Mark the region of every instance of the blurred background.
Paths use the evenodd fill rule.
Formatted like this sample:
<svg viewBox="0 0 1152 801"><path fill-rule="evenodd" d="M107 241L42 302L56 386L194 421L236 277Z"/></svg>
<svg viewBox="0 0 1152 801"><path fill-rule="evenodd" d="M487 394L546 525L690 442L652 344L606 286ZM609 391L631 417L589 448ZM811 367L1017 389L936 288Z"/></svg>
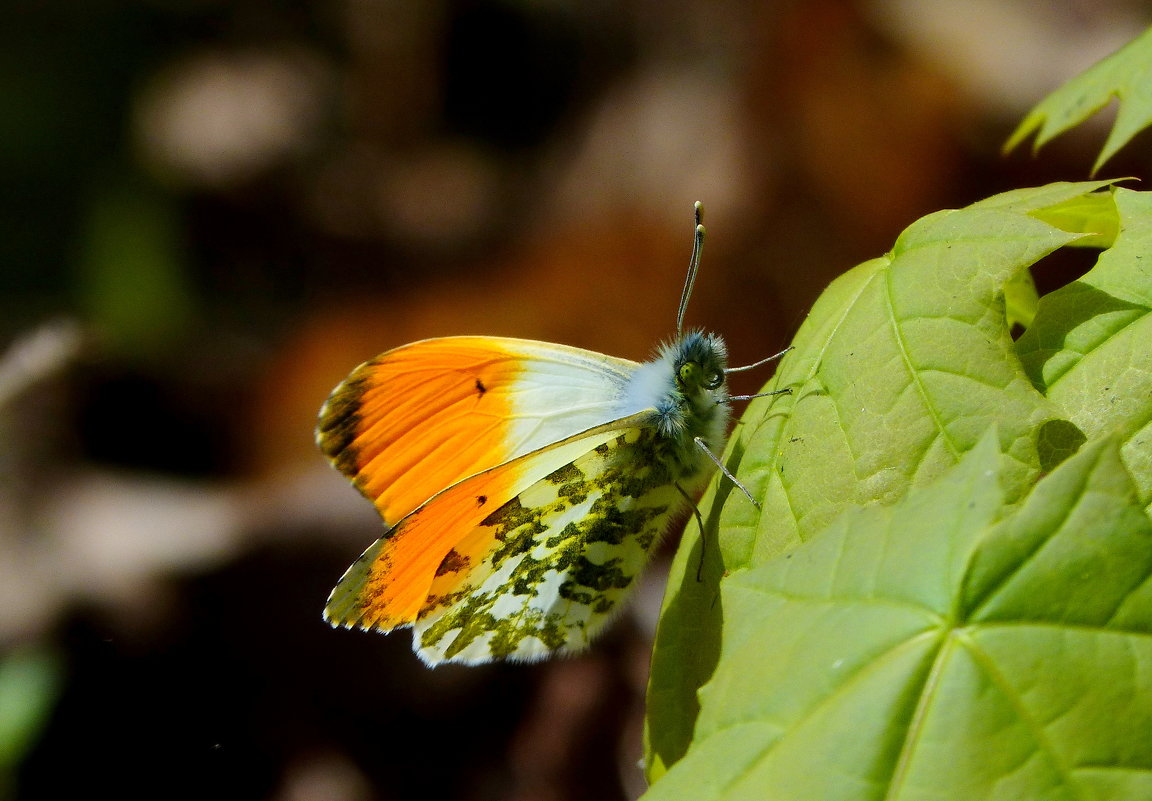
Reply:
<svg viewBox="0 0 1152 801"><path fill-rule="evenodd" d="M0 45L0 799L56 799L77 788L114 797L367 801L377 799L626 800L642 793L640 735L648 656L671 539L628 612L588 655L540 665L426 669L411 652L407 632L385 637L328 629L319 616L331 584L381 530L371 506L328 466L312 444L314 416L331 387L364 358L420 337L481 333L546 339L643 360L671 328L691 245L693 200L704 201L709 237L688 320L726 335L735 363L747 363L784 348L824 284L858 262L882 254L916 217L1013 187L1086 177L1110 116L1056 140L1039 155L999 153L1009 130L1043 94L1139 33L1152 17L1139 0L812 0L793 2L435 0L44 2L11 7ZM1148 173L1146 136L1106 167L1106 176ZM765 373L735 386L753 392Z"/></svg>

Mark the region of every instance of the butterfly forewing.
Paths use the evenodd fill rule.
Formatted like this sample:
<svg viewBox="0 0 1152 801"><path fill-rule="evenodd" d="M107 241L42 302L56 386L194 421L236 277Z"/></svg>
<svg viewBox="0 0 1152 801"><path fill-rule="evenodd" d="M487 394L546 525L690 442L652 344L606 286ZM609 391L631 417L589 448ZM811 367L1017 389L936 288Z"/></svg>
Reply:
<svg viewBox="0 0 1152 801"><path fill-rule="evenodd" d="M441 565L414 631L416 650L426 662L484 662L499 658L538 659L558 651L582 649L619 607L648 559L652 547L686 499L677 487L677 478L694 488L698 476L675 474L660 451L659 434L650 426L623 430L570 463L556 469L483 518L465 540L489 545L482 559Z"/></svg>
<svg viewBox="0 0 1152 801"><path fill-rule="evenodd" d="M560 345L495 337L450 337L420 341L389 351L358 367L333 393L321 411L316 441L328 457L378 509L388 526L395 523L439 491L465 478L621 416L616 408L620 388L635 365L630 362Z"/></svg>

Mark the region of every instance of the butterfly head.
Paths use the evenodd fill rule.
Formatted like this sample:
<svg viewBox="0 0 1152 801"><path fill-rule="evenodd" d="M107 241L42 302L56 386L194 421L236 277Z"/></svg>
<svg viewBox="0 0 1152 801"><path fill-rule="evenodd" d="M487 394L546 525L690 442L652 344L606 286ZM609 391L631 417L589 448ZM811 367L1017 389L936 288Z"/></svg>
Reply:
<svg viewBox="0 0 1152 801"><path fill-rule="evenodd" d="M725 374L727 363L726 347L721 337L700 331L690 331L667 348L675 374L676 389L694 404L703 407L725 402L727 397Z"/></svg>
<svg viewBox="0 0 1152 801"><path fill-rule="evenodd" d="M727 366L727 351L723 340L716 335L698 331L689 331L662 348L658 357L639 368L631 383L630 392L638 403L655 409L657 427L666 438L684 445L687 453L696 451L693 438L700 437L711 446L722 449L728 414L728 395L725 374Z"/></svg>

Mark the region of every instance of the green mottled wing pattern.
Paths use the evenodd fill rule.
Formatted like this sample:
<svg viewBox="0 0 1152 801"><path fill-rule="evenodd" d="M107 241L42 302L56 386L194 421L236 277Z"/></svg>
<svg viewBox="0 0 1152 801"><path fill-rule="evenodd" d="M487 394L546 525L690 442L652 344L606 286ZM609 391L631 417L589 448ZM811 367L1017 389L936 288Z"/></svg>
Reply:
<svg viewBox="0 0 1152 801"><path fill-rule="evenodd" d="M559 651L581 650L618 609L648 559L651 548L686 501L677 485L692 492L706 476L706 470L687 472L663 451L665 442L653 427L630 428L537 482L485 518L468 537L493 543L480 563L456 565L445 559L428 601L414 627L415 649L429 665L444 662L479 663L498 658L534 660Z"/></svg>

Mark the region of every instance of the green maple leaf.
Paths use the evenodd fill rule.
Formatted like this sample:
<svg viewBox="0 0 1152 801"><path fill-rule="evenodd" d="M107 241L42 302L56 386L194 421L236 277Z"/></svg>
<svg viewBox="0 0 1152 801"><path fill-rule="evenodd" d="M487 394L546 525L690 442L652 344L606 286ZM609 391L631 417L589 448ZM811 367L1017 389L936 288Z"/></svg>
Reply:
<svg viewBox="0 0 1152 801"><path fill-rule="evenodd" d="M690 525L673 565L653 658L648 703L648 774L653 779L686 752L697 718L697 690L713 675L729 613L718 592L723 576L767 563L821 532L848 509L874 504L891 504L947 472L994 425L998 433L1004 486L1009 502L1021 498L1039 478L1075 450L1086 438L1058 404L1045 397L1021 363L1006 314L1005 287L1030 266L1057 248L1117 230L1116 209L1110 195L1092 196L1105 182L1053 185L1002 194L963 209L932 214L909 226L886 256L862 264L833 283L815 305L767 389L790 387L793 393L752 403L735 430L726 457L729 466L762 503L758 510L727 482L716 482L699 506L706 519L706 537ZM704 581L695 579L702 559Z"/></svg>
<svg viewBox="0 0 1152 801"><path fill-rule="evenodd" d="M1131 799L1152 797L1152 530L1112 437L1090 443L1041 481L1018 507L1007 503L1004 488L1013 484L1011 463L1000 454L1002 439L992 429L955 468L891 506L855 509L810 543L724 582L724 643L714 676L701 692L701 712L690 751L645 796L646 801L669 799L822 799Z"/></svg>

